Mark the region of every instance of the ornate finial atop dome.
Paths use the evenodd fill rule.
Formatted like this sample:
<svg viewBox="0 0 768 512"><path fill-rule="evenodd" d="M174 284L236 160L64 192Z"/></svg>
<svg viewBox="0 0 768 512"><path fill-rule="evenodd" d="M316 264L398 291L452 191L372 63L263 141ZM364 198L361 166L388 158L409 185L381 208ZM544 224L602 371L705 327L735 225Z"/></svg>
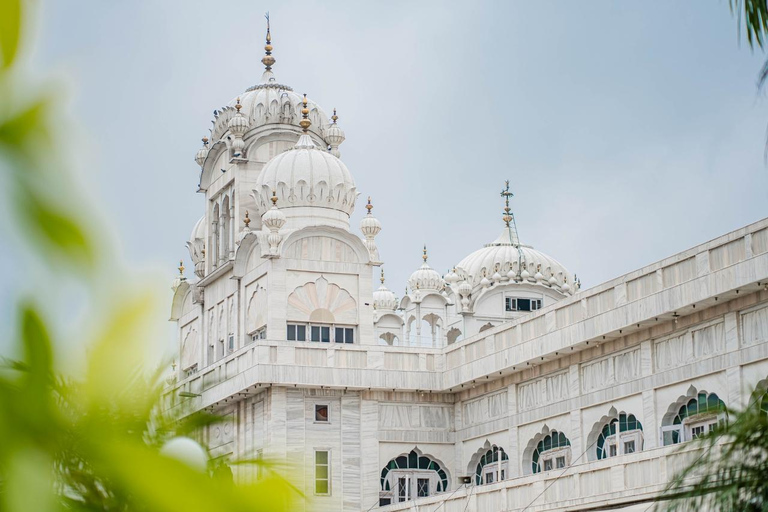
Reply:
<svg viewBox="0 0 768 512"><path fill-rule="evenodd" d="M266 39L265 50L265 55L261 61L265 66L266 72L271 72L271 68L275 63L275 58L271 55L273 48L271 44L270 22L269 17L268 11L265 16L267 23Z"/></svg>
<svg viewBox="0 0 768 512"><path fill-rule="evenodd" d="M180 260L178 269L179 271L179 275L175 277L170 288L175 292L184 281L186 281L186 277L183 274L185 268L183 264L183 260Z"/></svg>
<svg viewBox="0 0 768 512"><path fill-rule="evenodd" d="M383 286L385 281L384 271L383 266L381 269L381 272L380 281Z"/></svg>
<svg viewBox="0 0 768 512"><path fill-rule="evenodd" d="M302 119L299 124L302 128L304 133L306 134L311 124L311 122L308 117L309 112L308 105L307 95L305 93L303 96L301 114L302 112Z"/></svg>
<svg viewBox="0 0 768 512"><path fill-rule="evenodd" d="M509 202L510 198L515 195L509 190L509 180L505 180L505 188L501 191L500 195L504 198L505 202L504 213L502 219L507 227L511 245L519 246L520 243L515 221L514 215L511 210Z"/></svg>
<svg viewBox="0 0 768 512"><path fill-rule="evenodd" d="M242 107L242 106L240 102L240 97L238 97L236 101L236 105L235 107L238 113L239 113Z"/></svg>
<svg viewBox="0 0 768 512"><path fill-rule="evenodd" d="M171 290L176 291L183 282L188 279L184 276L184 261L179 259L179 275L176 276L171 284Z"/></svg>
<svg viewBox="0 0 768 512"><path fill-rule="evenodd" d="M203 147L198 150L195 156L195 160L198 165L202 167L209 152L208 145L209 138L204 136L202 139Z"/></svg>
<svg viewBox="0 0 768 512"><path fill-rule="evenodd" d="M247 229L249 228L249 225L251 221L249 217L249 213L246 209L244 220L244 224Z"/></svg>
<svg viewBox="0 0 768 512"><path fill-rule="evenodd" d="M365 237L364 243L369 252L370 257L372 262L379 262L379 253L374 239L382 229L381 223L372 214L373 207L371 202L371 198L369 195L367 204L365 207L367 211L367 215L361 220L360 228Z"/></svg>
<svg viewBox="0 0 768 512"><path fill-rule="evenodd" d="M278 199L276 195L276 192L273 188L272 193L272 197L270 198L273 205L274 206L276 206Z"/></svg>
<svg viewBox="0 0 768 512"><path fill-rule="evenodd" d="M331 148L331 153L338 158L340 158L340 153L338 149L339 145L345 141L345 135L343 131L337 123L338 117L335 107L331 118L332 122L328 127L326 131L326 138Z"/></svg>
<svg viewBox="0 0 768 512"><path fill-rule="evenodd" d="M424 245L423 250L423 254L422 258L424 262L425 263L426 263L428 258L426 245Z"/></svg>

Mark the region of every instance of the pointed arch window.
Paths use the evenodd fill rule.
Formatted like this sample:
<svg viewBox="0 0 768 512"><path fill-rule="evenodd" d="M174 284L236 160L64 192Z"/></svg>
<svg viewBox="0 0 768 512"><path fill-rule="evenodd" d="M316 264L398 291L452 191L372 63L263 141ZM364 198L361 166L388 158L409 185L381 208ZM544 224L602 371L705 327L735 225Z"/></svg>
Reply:
<svg viewBox="0 0 768 512"><path fill-rule="evenodd" d="M642 450L643 439L642 434L642 424L638 421L634 415L622 413L604 425L597 439L597 458L602 459L625 454L632 453Z"/></svg>
<svg viewBox="0 0 768 512"><path fill-rule="evenodd" d="M533 452L531 463L532 473L537 473L554 469L559 469L567 467L571 462L571 447L570 442L563 433L553 430L540 441Z"/></svg>
<svg viewBox="0 0 768 512"><path fill-rule="evenodd" d="M696 396L690 398L673 413L668 413L662 427L662 438L664 446L689 441L714 430L718 424L723 423L727 420L727 410L723 401L714 393L699 392Z"/></svg>
<svg viewBox="0 0 768 512"><path fill-rule="evenodd" d="M476 467L475 481L477 485L489 484L497 481L506 479L508 472L508 457L504 449L494 446L485 453L480 459Z"/></svg>
<svg viewBox="0 0 768 512"><path fill-rule="evenodd" d="M402 502L443 492L448 489L448 475L438 462L413 450L407 455L402 455L392 460L381 470L381 481L380 506L388 505L394 502Z"/></svg>

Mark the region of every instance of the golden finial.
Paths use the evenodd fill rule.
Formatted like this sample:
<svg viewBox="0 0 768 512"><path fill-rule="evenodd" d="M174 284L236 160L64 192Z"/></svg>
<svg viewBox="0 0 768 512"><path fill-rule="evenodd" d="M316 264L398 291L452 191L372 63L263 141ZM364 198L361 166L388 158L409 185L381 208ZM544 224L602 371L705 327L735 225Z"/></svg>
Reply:
<svg viewBox="0 0 768 512"><path fill-rule="evenodd" d="M276 195L276 191L274 190L272 190L272 195L271 200L273 204L275 207L278 200L278 199Z"/></svg>
<svg viewBox="0 0 768 512"><path fill-rule="evenodd" d="M206 136L205 135L202 139L204 146L207 146L209 141L208 137Z"/></svg>
<svg viewBox="0 0 768 512"><path fill-rule="evenodd" d="M250 221L251 221L249 217L249 213L246 209L245 215L244 222L246 228L249 228Z"/></svg>
<svg viewBox="0 0 768 512"><path fill-rule="evenodd" d="M183 260L180 260L179 263L179 268L178 266L179 274L180 276L184 276L183 275L185 268L183 264Z"/></svg>
<svg viewBox="0 0 768 512"><path fill-rule="evenodd" d="M383 285L385 281L384 272L383 266L381 269L381 274L380 281L382 284Z"/></svg>
<svg viewBox="0 0 768 512"><path fill-rule="evenodd" d="M338 117L336 112L336 108L333 109L333 114L331 118L334 125L335 124L337 123Z"/></svg>
<svg viewBox="0 0 768 512"><path fill-rule="evenodd" d="M202 257L205 258L205 255L206 251L204 246L201 251Z"/></svg>
<svg viewBox="0 0 768 512"><path fill-rule="evenodd" d="M299 123L305 133L307 133L308 129L311 124L311 122L308 117L309 112L308 105L307 95L305 93L302 102L302 109L301 111L302 115L302 119Z"/></svg>
<svg viewBox="0 0 768 512"><path fill-rule="evenodd" d="M264 48L266 53L261 62L265 65L266 71L270 71L275 62L275 58L271 54L273 48L271 44L271 38L270 27L269 14L268 11L265 15L267 22L266 43Z"/></svg>
<svg viewBox="0 0 768 512"><path fill-rule="evenodd" d="M239 113L242 107L242 106L240 102L240 97L238 97L236 101L236 105L235 107L238 113Z"/></svg>
<svg viewBox="0 0 768 512"><path fill-rule="evenodd" d="M368 198L367 205L365 206L366 210L367 208L368 214L370 214L373 207L371 203L371 198L369 195Z"/></svg>
<svg viewBox="0 0 768 512"><path fill-rule="evenodd" d="M428 258L427 254L427 250L426 245L424 245L423 250L423 256L422 256L424 263L426 263Z"/></svg>

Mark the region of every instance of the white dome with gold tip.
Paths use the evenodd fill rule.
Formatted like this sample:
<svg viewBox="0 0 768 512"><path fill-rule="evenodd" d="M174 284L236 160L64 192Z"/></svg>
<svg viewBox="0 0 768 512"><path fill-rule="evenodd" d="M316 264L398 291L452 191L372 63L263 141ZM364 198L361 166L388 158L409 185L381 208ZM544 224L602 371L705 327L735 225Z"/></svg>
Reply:
<svg viewBox="0 0 768 512"><path fill-rule="evenodd" d="M427 249L424 245L423 254L423 263L420 268L415 271L410 277L408 282L411 292L418 290L423 291L432 291L441 292L445 287L445 282L439 273L428 265L427 260Z"/></svg>
<svg viewBox="0 0 768 512"><path fill-rule="evenodd" d="M316 146L308 134L308 107L304 107L301 125L305 131L293 148L277 155L269 160L258 176L254 185L253 194L260 212L264 213L270 208L270 200L274 191L280 201L281 209L289 220L311 222L315 219L323 218L325 222L344 228L349 228L349 217L354 209L355 201L358 194L353 177L344 163L329 152ZM314 209L309 212L306 208Z"/></svg>
<svg viewBox="0 0 768 512"><path fill-rule="evenodd" d="M469 255L455 266L455 276L450 276L453 282L467 281L473 289L480 287L485 288L497 284L538 284L549 287L565 295L569 295L578 290L578 283L562 264L553 258L527 245L520 244L514 217L509 205L509 199L512 195L507 180L506 187L501 194L505 199L505 205L503 219L505 226L501 234L495 240Z"/></svg>
<svg viewBox="0 0 768 512"><path fill-rule="evenodd" d="M215 118L211 132L212 144L224 138L230 128L230 122L237 114L236 105L240 105L246 128L256 128L269 124L286 124L298 127L302 118L301 112L304 107L302 95L295 92L291 86L278 83L272 69L275 59L272 55L271 35L268 28L265 47L266 55L261 59L266 68L259 83L248 88L224 107L214 112ZM312 124L309 132L327 142L326 133L330 124L329 117L318 104L310 100L307 103L308 117ZM238 126L244 123L238 121Z"/></svg>
<svg viewBox="0 0 768 512"><path fill-rule="evenodd" d="M398 302L396 295L384 285L384 272L382 268L381 273L381 285L377 290L373 292L373 306L378 311L394 312L397 308Z"/></svg>

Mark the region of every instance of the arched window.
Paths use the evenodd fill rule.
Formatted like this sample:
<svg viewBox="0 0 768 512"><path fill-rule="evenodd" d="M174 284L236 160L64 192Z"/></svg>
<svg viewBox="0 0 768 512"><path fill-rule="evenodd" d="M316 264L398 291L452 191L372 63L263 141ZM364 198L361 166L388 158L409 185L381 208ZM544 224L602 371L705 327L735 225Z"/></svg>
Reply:
<svg viewBox="0 0 768 512"><path fill-rule="evenodd" d="M480 459L476 467L475 481L477 485L489 484L497 481L506 479L508 472L508 457L504 450L494 445Z"/></svg>
<svg viewBox="0 0 768 512"><path fill-rule="evenodd" d="M211 240L209 245L211 262L212 268L216 268L218 266L219 252L220 248L219 233L219 226L220 214L219 205L215 203L212 213L210 235Z"/></svg>
<svg viewBox="0 0 768 512"><path fill-rule="evenodd" d="M602 459L619 455L631 453L642 450L643 439L642 434L642 424L631 414L621 413L604 425L597 439L597 459Z"/></svg>
<svg viewBox="0 0 768 512"><path fill-rule="evenodd" d="M566 468L571 462L571 453L570 442L563 433L553 430L540 441L533 452L531 462L532 472L537 473L554 469Z"/></svg>
<svg viewBox="0 0 768 512"><path fill-rule="evenodd" d="M402 455L392 460L381 470L381 481L380 506L388 505L394 502L402 502L443 492L448 489L448 477L446 472L439 463L427 456L419 454L414 450L407 455Z"/></svg>
<svg viewBox="0 0 768 512"><path fill-rule="evenodd" d="M447 333L447 344L450 345L461 340L462 333L457 327L452 327Z"/></svg>
<svg viewBox="0 0 768 512"><path fill-rule="evenodd" d="M694 439L715 429L718 423L723 422L727 419L727 412L724 402L714 393L699 392L696 396L689 398L681 405L675 404L664 418L662 429L663 444L667 445L680 443Z"/></svg>

